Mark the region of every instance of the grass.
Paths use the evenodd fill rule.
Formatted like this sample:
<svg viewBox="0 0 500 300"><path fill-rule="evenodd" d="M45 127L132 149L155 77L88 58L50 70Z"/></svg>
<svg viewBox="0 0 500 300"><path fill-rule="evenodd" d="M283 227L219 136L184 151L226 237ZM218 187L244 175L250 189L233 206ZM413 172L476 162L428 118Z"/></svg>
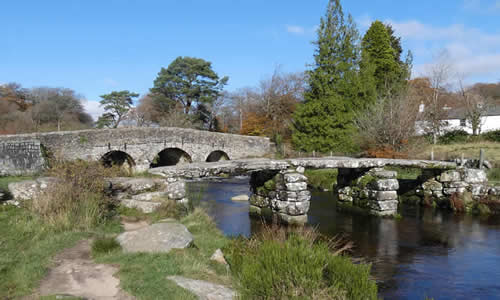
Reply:
<svg viewBox="0 0 500 300"><path fill-rule="evenodd" d="M31 180L35 178L31 176L6 176L4 177L0 177L0 190L8 191L8 184L13 182L17 182L27 180Z"/></svg>
<svg viewBox="0 0 500 300"><path fill-rule="evenodd" d="M352 246L335 239L325 239L314 230L299 228L268 227L263 233L250 239L240 238L232 241L224 250L229 263L238 281L236 285L242 299L377 299L377 287L375 283L370 277L370 265L360 264L355 264L347 257L340 254Z"/></svg>
<svg viewBox="0 0 500 300"><path fill-rule="evenodd" d="M337 179L338 171L337 169L307 169L304 174L308 179L308 184L315 189L326 190L332 190L337 183Z"/></svg>
<svg viewBox="0 0 500 300"><path fill-rule="evenodd" d="M207 214L199 208L180 220L194 236L194 246L186 249L173 250L169 253L124 253L117 249L110 252L97 254L95 259L101 263L107 263L119 265L121 269L118 273L123 289L140 299L195 299L197 298L165 277L175 275L184 276L195 279L205 280L230 286L232 282L230 275L225 267L210 260L211 255L219 248L223 247L230 241L217 229L215 224Z"/></svg>
<svg viewBox="0 0 500 300"><path fill-rule="evenodd" d="M417 179L417 177L421 175L422 170L418 168L410 168L394 166L386 166L385 169L387 170L396 171L397 173L397 179Z"/></svg>
<svg viewBox="0 0 500 300"><path fill-rule="evenodd" d="M499 184L500 184L500 167L496 167L498 168L493 168L489 170L487 176L488 174L488 179L490 183Z"/></svg>
<svg viewBox="0 0 500 300"><path fill-rule="evenodd" d="M500 167L500 143L490 142L476 142L474 143L460 143L445 145L426 145L423 147L419 147L412 156L421 159L430 159L430 155L432 148L434 151L434 160L445 160L457 158L460 158L463 152L465 158L479 158L479 152L481 148L485 150L485 158L497 167Z"/></svg>
<svg viewBox="0 0 500 300"><path fill-rule="evenodd" d="M90 233L71 231L59 232L55 232L45 225L41 219L25 210L9 206L0 206L0 227L3 231L0 235L0 299L9 299L21 297L30 294L37 285L40 280L44 277L51 262L51 257L63 249L73 246L77 241L91 235Z"/></svg>

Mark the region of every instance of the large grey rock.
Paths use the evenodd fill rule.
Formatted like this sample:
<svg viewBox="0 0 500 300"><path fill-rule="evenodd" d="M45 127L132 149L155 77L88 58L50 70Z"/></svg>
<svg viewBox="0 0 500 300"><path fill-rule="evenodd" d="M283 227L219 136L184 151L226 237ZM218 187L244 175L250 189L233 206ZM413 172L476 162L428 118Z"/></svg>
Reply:
<svg viewBox="0 0 500 300"><path fill-rule="evenodd" d="M307 215L301 215L293 216L286 214L282 213L278 213L277 215L281 222L292 225L302 225L306 223L308 218Z"/></svg>
<svg viewBox="0 0 500 300"><path fill-rule="evenodd" d="M30 180L10 183L8 186L9 191L14 199L23 201L24 200L29 200L36 199L42 192L55 185L57 181L57 179L53 177L42 177L34 180Z"/></svg>
<svg viewBox="0 0 500 300"><path fill-rule="evenodd" d="M389 200L387 201L370 201L369 204L370 208L374 209L372 210L383 211L396 211L398 206L398 201L396 200Z"/></svg>
<svg viewBox="0 0 500 300"><path fill-rule="evenodd" d="M229 300L237 297L236 292L231 289L221 285L212 283L206 281L198 280L191 279L180 276L169 276L168 279L173 281L180 286L196 295L199 299L204 300Z"/></svg>
<svg viewBox="0 0 500 300"><path fill-rule="evenodd" d="M155 211L159 206L161 206L162 202L143 201L131 199L123 199L122 201L121 199L121 204L126 207L133 208L135 208L145 213L151 213Z"/></svg>
<svg viewBox="0 0 500 300"><path fill-rule="evenodd" d="M161 190L166 187L166 183L165 179L157 178L140 178L118 177L113 178L107 178L110 184L110 188L114 191L126 192L128 194L133 195L146 192Z"/></svg>
<svg viewBox="0 0 500 300"><path fill-rule="evenodd" d="M192 243L193 237L186 227L179 223L172 222L168 223L157 223L140 229L135 231L125 232L119 235L117 239L125 252L168 252L172 249L182 249L187 247Z"/></svg>
<svg viewBox="0 0 500 300"><path fill-rule="evenodd" d="M140 201L155 201L159 202L167 197L167 193L165 192L145 192L147 193L143 193L131 196L132 201L133 200Z"/></svg>
<svg viewBox="0 0 500 300"><path fill-rule="evenodd" d="M397 177L397 173L398 172L394 171L385 170L381 168L375 168L371 170L370 171L370 172L372 175L380 178L393 179Z"/></svg>
<svg viewBox="0 0 500 300"><path fill-rule="evenodd" d="M287 202L290 204L286 207L286 211L289 215L294 216L303 215L307 214L308 211L310 206L310 201L305 201L301 202Z"/></svg>

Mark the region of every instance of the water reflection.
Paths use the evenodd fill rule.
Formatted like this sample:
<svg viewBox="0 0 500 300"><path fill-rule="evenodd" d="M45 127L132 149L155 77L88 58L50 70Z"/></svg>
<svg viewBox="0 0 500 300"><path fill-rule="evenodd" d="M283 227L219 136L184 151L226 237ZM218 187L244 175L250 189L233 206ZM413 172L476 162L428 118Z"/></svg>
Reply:
<svg viewBox="0 0 500 300"><path fill-rule="evenodd" d="M400 209L402 220L385 219L340 212L336 208L336 201L331 192L313 192L308 222L323 233L331 236L341 234L351 239L355 244L352 255L363 258L373 264L372 273L379 283L381 297L388 299L423 299L427 296L437 299L491 299L500 298L500 218L494 217L483 219L467 216L460 216L436 210L411 207L404 207ZM241 178L218 182L193 182L188 185L192 192L201 192L199 201L215 219L220 229L227 235L249 235L259 229L259 224L248 217L248 203L230 201L231 196L249 193L248 179Z"/></svg>

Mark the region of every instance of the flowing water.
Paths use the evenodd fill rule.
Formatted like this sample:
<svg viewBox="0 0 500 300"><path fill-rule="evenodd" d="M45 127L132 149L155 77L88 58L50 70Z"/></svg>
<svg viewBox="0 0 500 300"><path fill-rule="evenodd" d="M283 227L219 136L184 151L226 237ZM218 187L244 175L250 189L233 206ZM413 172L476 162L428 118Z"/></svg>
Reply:
<svg viewBox="0 0 500 300"><path fill-rule="evenodd" d="M500 217L481 218L468 216L459 216L443 211L413 207L404 207L399 210L403 218L399 220L378 218L337 211L335 199L332 192L313 192L308 222L323 233L332 236L340 234L353 241L355 245L352 255L372 263L372 273L379 285L380 296L386 299L424 299L429 296L438 299L500 299ZM259 229L259 221L248 218L248 202L237 202L229 200L232 196L249 193L248 178L235 178L226 180L190 182L188 187L198 200L200 205L206 207L217 223L219 228L227 235L249 235Z"/></svg>

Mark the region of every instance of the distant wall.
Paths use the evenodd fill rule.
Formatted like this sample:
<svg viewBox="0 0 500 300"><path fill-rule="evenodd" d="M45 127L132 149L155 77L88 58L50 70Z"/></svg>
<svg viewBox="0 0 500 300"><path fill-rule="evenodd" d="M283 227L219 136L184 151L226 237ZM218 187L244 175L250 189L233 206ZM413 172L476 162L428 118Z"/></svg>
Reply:
<svg viewBox="0 0 500 300"><path fill-rule="evenodd" d="M4 142L0 141L0 176L13 175L32 174L41 171L45 163L42 153L42 151L39 140L23 140L21 141L12 141Z"/></svg>

